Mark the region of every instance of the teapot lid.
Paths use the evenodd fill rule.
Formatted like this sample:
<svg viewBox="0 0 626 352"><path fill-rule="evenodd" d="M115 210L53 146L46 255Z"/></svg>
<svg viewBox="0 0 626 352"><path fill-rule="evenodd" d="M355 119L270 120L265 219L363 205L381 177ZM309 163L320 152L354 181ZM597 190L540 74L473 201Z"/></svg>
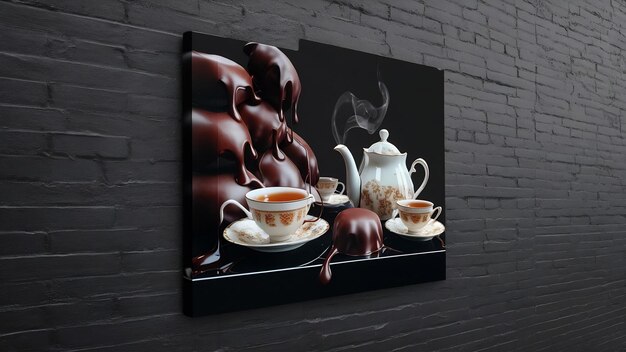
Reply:
<svg viewBox="0 0 626 352"><path fill-rule="evenodd" d="M388 129L380 129L379 134L381 140L371 145L366 151L386 155L398 155L402 154L397 148L396 146L388 142L387 141L389 134Z"/></svg>

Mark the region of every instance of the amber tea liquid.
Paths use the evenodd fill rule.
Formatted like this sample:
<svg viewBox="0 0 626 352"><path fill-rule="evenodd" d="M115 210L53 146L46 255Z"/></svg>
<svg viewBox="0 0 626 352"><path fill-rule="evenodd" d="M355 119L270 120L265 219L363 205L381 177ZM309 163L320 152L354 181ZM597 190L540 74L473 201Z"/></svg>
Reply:
<svg viewBox="0 0 626 352"><path fill-rule="evenodd" d="M411 202L407 202L405 206L413 208L429 208L431 205L428 203L417 201L413 201Z"/></svg>
<svg viewBox="0 0 626 352"><path fill-rule="evenodd" d="M298 192L277 192L279 193L267 194L259 196L256 200L263 202L278 202L293 201L303 199L306 197L302 193Z"/></svg>

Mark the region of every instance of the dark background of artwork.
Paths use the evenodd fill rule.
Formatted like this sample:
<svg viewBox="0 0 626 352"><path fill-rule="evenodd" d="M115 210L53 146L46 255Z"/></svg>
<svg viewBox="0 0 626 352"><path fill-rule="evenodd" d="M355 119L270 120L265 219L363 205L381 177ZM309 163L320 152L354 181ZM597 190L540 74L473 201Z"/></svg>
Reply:
<svg viewBox="0 0 626 352"><path fill-rule="evenodd" d="M504 1L431 1L427 3L390 1L325 2L251 1L86 1L0 1L0 351L78 350L119 351L301 350L334 351L357 348L374 351L407 350L621 351L626 347L625 183L626 80L623 59L625 7L618 2ZM181 33L192 30L295 49L301 38L445 69L447 280L196 319L181 314L181 206L180 59Z"/></svg>
<svg viewBox="0 0 626 352"><path fill-rule="evenodd" d="M427 242L418 242L407 240L386 230L383 222L385 249L367 257L336 256L333 260L333 279L329 285L321 285L318 278L325 252L331 244L334 217L346 207L325 209L322 217L330 223L330 230L319 238L295 250L279 253L261 253L229 243L222 238L222 232L228 221L217 227L219 214L210 214L192 208L207 201L195 192L185 199L186 242L192 247L184 255L185 267L191 266L192 256L215 251L217 240L221 241L218 264L207 265L191 277L198 280L185 283L185 313L194 316L257 307L421 282L445 279L445 250L441 245L445 235ZM333 150L335 144L331 130L333 112L337 99L346 91L351 91L360 99L366 99L376 106L382 101L378 85L378 76L386 84L391 99L385 119L372 137L362 129L352 129L345 142L351 146L358 168L364 148L379 140L378 130L386 127L390 132L390 142L401 148L410 148L411 157L404 164L408 169L420 151L429 164L430 176L427 186L419 196L445 208L444 173L443 72L434 68L308 41L301 41L298 51L282 49L297 69L303 89L298 109L300 122L295 124L287 117L288 124L311 145L321 169L330 171L323 175L337 177L345 182L345 166L342 156ZM186 33L184 51L196 51L226 57L246 67L248 61L242 50L246 42L195 33ZM192 86L190 77L186 76L184 114L189 115L191 95L196 94L198 87ZM340 131L344 129L344 123L353 111L350 105L342 107ZM192 148L185 149L185 168L192 169ZM192 174L184 175L184 189L191 189ZM424 176L423 169L418 166L416 188L420 186ZM183 143L189 146L192 126L188 126ZM193 68L183 68L183 75L193 75ZM266 271L296 267L301 269L278 272ZM229 277L234 274L261 272L253 275ZM320 208L314 208L310 214L319 214ZM438 219L445 224L445 214ZM229 134L227 128L219 133ZM251 298L247 291L255 291ZM407 271L406 267L417 268Z"/></svg>
<svg viewBox="0 0 626 352"><path fill-rule="evenodd" d="M381 125L372 136L362 129L352 129L348 135L347 143L359 168L363 154L363 149L380 140L378 131L384 127L390 131L389 142L395 144L401 152L407 152L406 168L410 168L411 163L419 157L424 158L430 166L430 177L427 186L420 195L420 199L427 199L445 208L443 132L443 84L441 71L433 68L360 52L302 40L298 51L283 49L298 71L303 89L299 108L300 122L296 125L288 118L288 124L309 143L317 157L321 175L339 178L342 182L346 182L344 161L340 154L332 149L336 146L331 130L331 120L336 100L346 91L351 91L360 99L367 99L375 106L380 106L381 98L378 86L378 72L389 91L390 101L386 116ZM190 45L193 50L226 57L246 67L248 60L242 49L246 42L195 33L190 33ZM417 190L424 177L423 167L417 166L412 178ZM215 244L214 240L193 239L193 247L203 247L203 241L208 249ZM351 109L344 104L340 121L345 121ZM193 235L204 239L207 233ZM198 254L203 252L195 248L190 252ZM440 218L445 225L445 211Z"/></svg>

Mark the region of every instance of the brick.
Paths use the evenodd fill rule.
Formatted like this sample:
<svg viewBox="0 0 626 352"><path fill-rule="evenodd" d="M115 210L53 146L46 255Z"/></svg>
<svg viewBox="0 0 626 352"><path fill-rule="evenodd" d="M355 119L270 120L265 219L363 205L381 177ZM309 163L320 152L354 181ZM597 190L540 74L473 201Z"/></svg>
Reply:
<svg viewBox="0 0 626 352"><path fill-rule="evenodd" d="M18 28L8 25L3 21L0 37L3 43L3 51L10 52L16 52L25 54L44 55L47 51L46 47L49 41L49 37L41 35L43 31L34 31L29 28Z"/></svg>
<svg viewBox="0 0 626 352"><path fill-rule="evenodd" d="M42 207L30 206L22 207L0 206L0 231L11 231L63 229L97 228L108 227L112 225L115 219L115 209L112 207ZM67 222L65 218L71 218L72 222Z"/></svg>
<svg viewBox="0 0 626 352"><path fill-rule="evenodd" d="M84 299L94 297L117 297L121 295L135 294L142 293L147 294L162 291L174 291L181 288L178 279L180 279L180 270L171 271L117 274L109 275L66 278L61 278L52 282L51 286L52 298L56 300L65 300Z"/></svg>
<svg viewBox="0 0 626 352"><path fill-rule="evenodd" d="M129 153L129 141L127 137L90 135L78 134L52 134L52 148L55 153L69 154L75 156L98 156L104 158L111 158L122 159L128 157Z"/></svg>
<svg viewBox="0 0 626 352"><path fill-rule="evenodd" d="M495 60L487 60L486 63L487 65L487 69L497 72L498 72L511 76L516 77L517 75L517 70L514 66L503 64Z"/></svg>
<svg viewBox="0 0 626 352"><path fill-rule="evenodd" d="M4 129L14 129L34 131L42 131L59 130L65 127L65 113L61 110L28 106L12 105L0 105L0 113L3 117L0 121L0 126Z"/></svg>
<svg viewBox="0 0 626 352"><path fill-rule="evenodd" d="M33 232L13 231L11 232L0 232L0 241L3 245L0 249L0 256L7 255L22 255L42 253L47 251L47 236L45 232Z"/></svg>
<svg viewBox="0 0 626 352"><path fill-rule="evenodd" d="M44 279L81 276L103 275L116 273L120 272L120 261L119 254L115 253L83 254L49 255L35 256L16 258L4 258L0 259L1 264L0 276L4 282L23 280ZM67 270L68 267L73 267L72 271Z"/></svg>
<svg viewBox="0 0 626 352"><path fill-rule="evenodd" d="M389 16L392 21L417 27L421 27L423 19L424 5L420 4L413 3L406 7L407 8L398 7L397 4L390 4L389 9L390 16Z"/></svg>
<svg viewBox="0 0 626 352"><path fill-rule="evenodd" d="M136 251L124 253L122 254L121 261L123 270L127 272L161 271L170 270L178 270L180 263L180 251L176 250L151 250L149 251Z"/></svg>
<svg viewBox="0 0 626 352"><path fill-rule="evenodd" d="M33 307L35 308L17 309L7 310L0 313L0 318L3 322L2 326L0 329L0 334L5 335L15 331L32 330L40 330L45 328L45 310L41 307Z"/></svg>
<svg viewBox="0 0 626 352"><path fill-rule="evenodd" d="M44 157L27 156L23 157L4 157L0 159L0 179L5 180L36 181L48 182L55 181L85 181L102 180L103 176L100 166L92 160L71 159L59 157Z"/></svg>
<svg viewBox="0 0 626 352"><path fill-rule="evenodd" d="M116 208L115 225L118 227L130 227L136 225L135 221L137 217L141 217L146 220L144 224L147 227L156 227L173 226L179 229L182 224L181 214L179 205L173 206L168 206L157 205L153 206L139 207L133 206Z"/></svg>
<svg viewBox="0 0 626 352"><path fill-rule="evenodd" d="M104 2L91 5L65 0L39 1L29 1L31 3L54 11L84 15L96 18L104 18L112 20L123 20L125 15L124 7L123 4Z"/></svg>
<svg viewBox="0 0 626 352"><path fill-rule="evenodd" d="M180 161L167 161L163 162L147 161L120 161L112 160L103 162L104 175L109 183L115 184L118 183L124 183L134 181L151 181L168 182L172 180L177 180L180 176L180 170L182 166Z"/></svg>
<svg viewBox="0 0 626 352"><path fill-rule="evenodd" d="M135 64L137 55L136 51L128 52L124 46L118 45L99 43L91 41L77 39L71 40L61 37L53 37L48 40L47 46L48 48L48 55L53 58L78 62L84 62L98 64L120 68L142 69L147 67ZM172 75L166 74L167 70L162 70L163 74L171 77ZM151 71L148 68L144 71ZM152 55L158 55L156 52ZM145 61L149 60L148 56Z"/></svg>
<svg viewBox="0 0 626 352"><path fill-rule="evenodd" d="M159 314L175 314L179 312L179 307L177 300L179 293L177 292L168 292L166 293L144 294L123 296L116 300L116 309L122 316L141 316ZM155 303L152 305L143 304L148 301Z"/></svg>
<svg viewBox="0 0 626 352"><path fill-rule="evenodd" d="M48 135L44 133L25 131L10 131L0 130L0 153L8 155L26 155L31 154L36 155L49 151L48 142Z"/></svg>
<svg viewBox="0 0 626 352"><path fill-rule="evenodd" d="M111 185L99 183L72 183L34 184L26 182L7 182L0 185L0 190L3 194L3 198L0 203L4 205L23 206L35 205L40 206L83 206L116 205L152 206L159 205L180 205L180 198L177 188L173 183L155 182L134 182Z"/></svg>
<svg viewBox="0 0 626 352"><path fill-rule="evenodd" d="M469 9L465 8L467 9L463 9L463 13L462 14L463 18L464 18L474 23L476 23L486 25L487 23L486 17L478 11Z"/></svg>
<svg viewBox="0 0 626 352"><path fill-rule="evenodd" d="M149 94L163 96L165 92L173 91L167 87L173 88L176 84L175 79L147 73L125 69L115 68L108 66L87 64L43 57L38 57L27 55L1 53L0 58L0 75L25 80L36 80L53 81L57 83L84 87L87 79L89 83L89 88L122 91L137 94Z"/></svg>
<svg viewBox="0 0 626 352"><path fill-rule="evenodd" d="M621 350L625 348L623 255L626 200L623 132L626 128L622 53L626 46L619 23L626 21L626 7L619 2L574 4L516 1L490 3L454 0L424 4L406 0L309 2L280 1L178 2L167 0L124 2L105 0L95 3L61 0L0 2L0 117L0 303L0 351L52 350L291 350L306 346L312 350L482 350ZM447 281L281 306L223 315L203 321L180 316L180 230L182 222L179 193L181 158L180 99L180 34L189 29L237 39L264 42L295 50L302 38L445 69L444 122L445 126Z"/></svg>
<svg viewBox="0 0 626 352"><path fill-rule="evenodd" d="M36 106L44 106L48 100L48 88L46 82L41 82L25 80L0 78L0 101L5 103Z"/></svg>
<svg viewBox="0 0 626 352"><path fill-rule="evenodd" d="M2 339L0 339L0 348L5 351L30 351L45 350L51 345L53 337L53 329L38 329L36 330L22 331L10 334L4 335ZM15 348L19 346L19 350Z"/></svg>

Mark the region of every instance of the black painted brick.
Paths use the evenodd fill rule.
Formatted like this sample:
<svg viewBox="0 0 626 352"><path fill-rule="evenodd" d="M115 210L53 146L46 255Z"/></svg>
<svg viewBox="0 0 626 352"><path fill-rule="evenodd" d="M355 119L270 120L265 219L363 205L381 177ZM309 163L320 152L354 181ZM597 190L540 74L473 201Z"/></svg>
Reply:
<svg viewBox="0 0 626 352"><path fill-rule="evenodd" d="M626 195L624 66L620 55L626 48L623 21L626 9L621 3L500 2L446 1L423 4L410 1L314 1L306 3L238 0L231 2L122 1L12 0L0 2L0 277L0 351L88 349L106 351L281 350L340 351L354 349L373 351L403 350L482 351L575 350L618 351L626 349L624 328ZM196 319L181 316L180 101L179 85L181 33L189 29L296 49L299 37L445 69L445 109L448 281L439 282Z"/></svg>

